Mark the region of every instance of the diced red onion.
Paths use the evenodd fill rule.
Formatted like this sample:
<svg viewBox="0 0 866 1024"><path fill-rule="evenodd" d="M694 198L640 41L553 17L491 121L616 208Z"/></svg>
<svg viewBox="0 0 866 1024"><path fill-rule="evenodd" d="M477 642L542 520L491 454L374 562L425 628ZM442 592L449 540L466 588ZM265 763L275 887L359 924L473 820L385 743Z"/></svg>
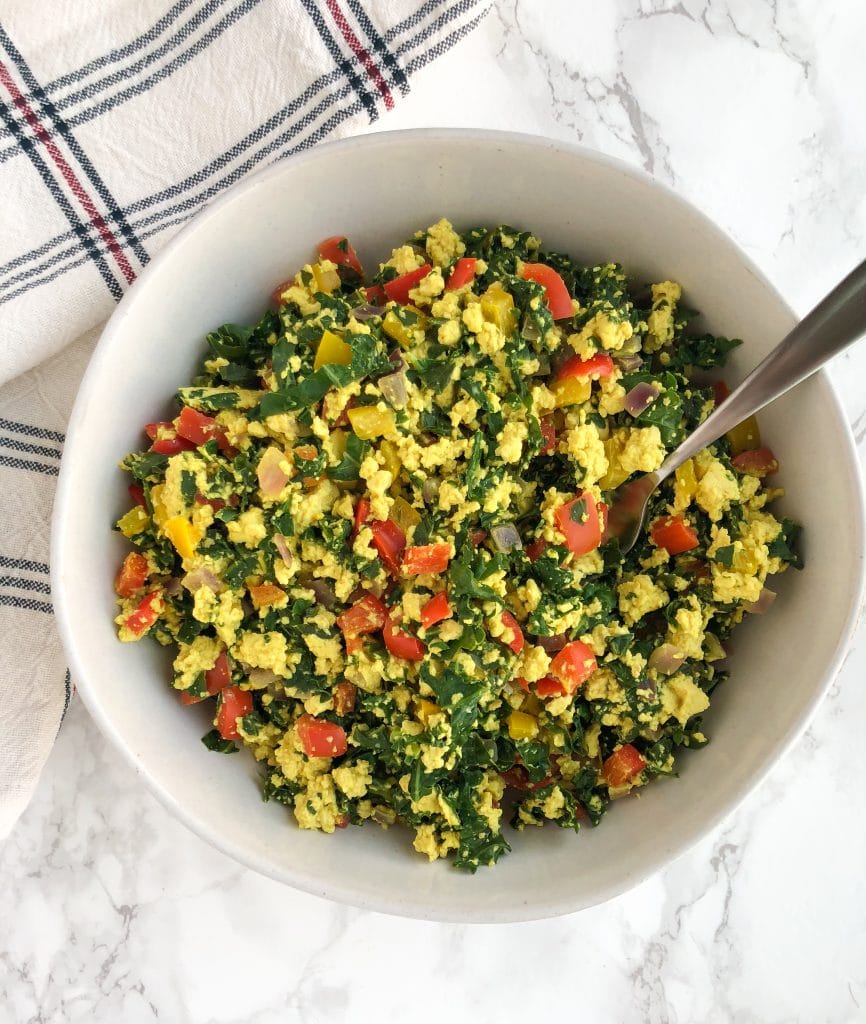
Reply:
<svg viewBox="0 0 866 1024"><path fill-rule="evenodd" d="M765 587L762 590L757 601L753 602L744 603L744 609L753 614L763 614L769 609L776 599L776 593Z"/></svg>
<svg viewBox="0 0 866 1024"><path fill-rule="evenodd" d="M194 593L203 586L209 587L213 592L218 593L225 589L225 585L215 574L205 567L199 567L186 574L181 582L183 586L189 591Z"/></svg>
<svg viewBox="0 0 866 1024"><path fill-rule="evenodd" d="M564 633L551 636L538 636L534 638L535 644L543 649L549 655L555 654L562 650L568 642L568 635Z"/></svg>
<svg viewBox="0 0 866 1024"><path fill-rule="evenodd" d="M302 574L299 578L299 583L314 593L316 602L326 608L332 608L336 603L336 596L330 583L322 578L313 577L307 574Z"/></svg>
<svg viewBox="0 0 866 1024"><path fill-rule="evenodd" d="M371 814L372 820L376 821L379 825L387 827L394 824L396 819L395 813L388 807L378 805L373 807Z"/></svg>
<svg viewBox="0 0 866 1024"><path fill-rule="evenodd" d="M266 449L258 463L257 474L259 485L264 498L277 498L289 480L289 476L283 470L280 464L287 461L286 455L278 448L273 445Z"/></svg>
<svg viewBox="0 0 866 1024"><path fill-rule="evenodd" d="M276 682L279 678L273 671L263 668L253 668L249 673L249 682L255 688L263 688Z"/></svg>
<svg viewBox="0 0 866 1024"><path fill-rule="evenodd" d="M625 373L632 372L640 367L643 363L643 357L638 353L617 356L615 360L618 365Z"/></svg>
<svg viewBox="0 0 866 1024"><path fill-rule="evenodd" d="M366 321L375 317L382 316L385 312L385 307L368 304L363 304L353 308L350 312L350 315L360 322Z"/></svg>
<svg viewBox="0 0 866 1024"><path fill-rule="evenodd" d="M165 595L171 597L177 596L181 591L181 581L175 577L170 577L164 586L163 589Z"/></svg>
<svg viewBox="0 0 866 1024"><path fill-rule="evenodd" d="M440 484L440 480L435 477L431 477L424 481L422 488L422 499L427 504L433 504L438 498Z"/></svg>
<svg viewBox="0 0 866 1024"><path fill-rule="evenodd" d="M406 406L408 399L407 379L402 370L379 378L377 383L384 399L395 409L401 409Z"/></svg>
<svg viewBox="0 0 866 1024"><path fill-rule="evenodd" d="M637 334L633 334L628 340L626 340L618 351L619 356L628 356L639 352L642 345L642 340L641 336Z"/></svg>
<svg viewBox="0 0 866 1024"><path fill-rule="evenodd" d="M654 670L663 675L670 675L679 670L685 659L685 653L673 644L664 643L653 651L648 660L648 668Z"/></svg>
<svg viewBox="0 0 866 1024"><path fill-rule="evenodd" d="M661 389L657 384L646 382L639 382L626 395L624 401L624 407L632 416L638 416L654 401L661 395Z"/></svg>
<svg viewBox="0 0 866 1024"><path fill-rule="evenodd" d="M282 534L275 534L272 539L275 547L280 557L287 566L291 565L293 561L292 553L288 546L287 540Z"/></svg>
<svg viewBox="0 0 866 1024"><path fill-rule="evenodd" d="M521 336L524 340L531 341L536 341L541 337L541 333L536 324L527 317L524 320L521 330Z"/></svg>
<svg viewBox="0 0 866 1024"><path fill-rule="evenodd" d="M491 528L490 535L498 551L505 553L515 549L522 549L522 542L518 531L513 523L506 523L497 525Z"/></svg>

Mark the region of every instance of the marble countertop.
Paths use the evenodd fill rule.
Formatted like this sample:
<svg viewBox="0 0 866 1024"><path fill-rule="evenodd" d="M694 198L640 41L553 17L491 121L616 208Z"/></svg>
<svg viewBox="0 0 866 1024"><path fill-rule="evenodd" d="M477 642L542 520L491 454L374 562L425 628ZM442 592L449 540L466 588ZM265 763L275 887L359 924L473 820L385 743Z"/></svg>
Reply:
<svg viewBox="0 0 866 1024"><path fill-rule="evenodd" d="M866 1020L866 797L856 760L866 725L866 627L861 627L841 673L803 738L723 827L663 872L609 904L553 921L507 926L470 927L414 922L338 906L293 891L244 869L191 834L155 801L97 731L80 702L73 702L32 804L0 852L0 1022L224 1022L329 1024L386 1020L500 1022L531 1009L534 1018L626 1022L849 1022ZM518 129L583 143L642 167L695 202L740 242L799 312L804 312L866 253L866 73L863 69L866 9L860 0L818 4L809 0L501 0L478 31L416 78L414 92L376 128L457 125ZM831 368L863 456L866 433L866 348L862 346Z"/></svg>

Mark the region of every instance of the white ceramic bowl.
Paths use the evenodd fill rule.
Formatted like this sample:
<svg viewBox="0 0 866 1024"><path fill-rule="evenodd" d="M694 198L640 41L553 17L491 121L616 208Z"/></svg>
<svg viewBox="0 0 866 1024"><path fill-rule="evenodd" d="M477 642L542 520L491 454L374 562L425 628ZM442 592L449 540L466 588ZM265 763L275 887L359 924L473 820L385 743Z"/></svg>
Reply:
<svg viewBox="0 0 866 1024"><path fill-rule="evenodd" d="M126 452L141 445L141 425L172 412L171 394L195 372L206 331L226 321L252 322L261 315L273 285L308 259L317 240L337 232L348 234L369 266L414 231L446 215L460 228L504 222L535 231L547 247L569 252L584 262L618 260L640 282L671 278L683 282L687 304L702 311L707 330L745 339L726 376L733 383L793 326L793 313L742 252L709 221L670 191L618 162L571 146L516 134L429 130L371 135L323 146L249 178L204 211L148 267L112 316L87 372L71 420L61 469L53 533L53 589L60 627L78 690L96 721L161 801L198 834L249 867L311 893L381 911L429 919L500 922L558 915L598 903L631 887L685 851L729 814L798 737L838 668L854 623L863 579L863 503L853 445L830 381L821 373L761 414L762 430L780 459L785 511L803 522L806 570L781 576L772 613L740 629L729 682L717 691L705 724L713 742L698 754L683 754L680 778L653 783L636 798L615 805L599 827L578 836L552 827L510 835L514 850L495 867L467 876L442 861L431 866L412 852L409 832L365 827L328 836L299 830L284 807L260 801L257 770L250 756L216 757L198 741L207 726L203 709L182 707L166 684L168 657L153 644L122 645L115 639L113 578L126 546L109 528L128 503L126 481L115 465Z"/></svg>

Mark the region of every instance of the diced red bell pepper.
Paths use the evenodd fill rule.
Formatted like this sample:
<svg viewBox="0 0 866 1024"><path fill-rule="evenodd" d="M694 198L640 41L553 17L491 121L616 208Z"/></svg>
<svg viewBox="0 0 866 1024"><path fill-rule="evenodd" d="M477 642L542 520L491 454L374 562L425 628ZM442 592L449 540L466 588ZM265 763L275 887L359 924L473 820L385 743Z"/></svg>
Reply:
<svg viewBox="0 0 866 1024"><path fill-rule="evenodd" d="M535 691L538 696L543 698L564 696L568 693L564 684L558 679L552 676L546 676L535 683Z"/></svg>
<svg viewBox="0 0 866 1024"><path fill-rule="evenodd" d="M730 390L725 381L723 380L719 380L711 384L714 392L714 401L716 406L720 405L730 394Z"/></svg>
<svg viewBox="0 0 866 1024"><path fill-rule="evenodd" d="M778 461L770 449L763 447L742 452L731 459L732 466L740 472L749 473L759 476L771 475L777 472L779 467Z"/></svg>
<svg viewBox="0 0 866 1024"><path fill-rule="evenodd" d="M544 698L562 696L568 692L562 682L552 676L548 675L535 682L532 686L537 696ZM524 677L515 677L514 682L527 693L531 692L530 684Z"/></svg>
<svg viewBox="0 0 866 1024"><path fill-rule="evenodd" d="M602 775L606 783L610 786L616 787L621 786L633 780L646 766L646 761L633 745L626 743L613 752L604 762L602 768Z"/></svg>
<svg viewBox="0 0 866 1024"><path fill-rule="evenodd" d="M341 726L328 720L316 718L308 714L304 714L296 722L297 733L308 757L326 757L330 758L340 756L346 752L348 746L346 733Z"/></svg>
<svg viewBox="0 0 866 1024"><path fill-rule="evenodd" d="M371 504L369 499L365 497L360 497L355 506L353 528L350 537L353 541L358 534L361 528L369 519Z"/></svg>
<svg viewBox="0 0 866 1024"><path fill-rule="evenodd" d="M367 593L336 618L336 624L346 638L354 637L379 631L384 626L387 616L387 609L383 602L372 593Z"/></svg>
<svg viewBox="0 0 866 1024"><path fill-rule="evenodd" d="M316 460L319 454L318 449L313 445L298 445L292 449L293 461L309 462Z"/></svg>
<svg viewBox="0 0 866 1024"><path fill-rule="evenodd" d="M146 424L144 428L145 433L153 442L150 450L160 454L173 455L183 451L193 450L197 445L185 438L178 436L174 423L164 421Z"/></svg>
<svg viewBox="0 0 866 1024"><path fill-rule="evenodd" d="M540 422L540 428L543 440L542 446L540 449L540 454L545 454L554 450L556 446L556 430L552 418L548 417L544 417Z"/></svg>
<svg viewBox="0 0 866 1024"><path fill-rule="evenodd" d="M203 445L214 438L217 442L221 450L226 450L227 446L225 435L225 430L214 418L189 407L184 407L176 420L177 426L177 434L197 446Z"/></svg>
<svg viewBox="0 0 866 1024"><path fill-rule="evenodd" d="M566 546L578 557L596 549L601 541L602 531L599 512L595 501L590 491L583 491L573 499L559 507L555 513L556 524L565 539Z"/></svg>
<svg viewBox="0 0 866 1024"><path fill-rule="evenodd" d="M511 648L514 653L520 655L525 643L524 635L518 622L512 613L508 611L503 611L501 618L503 625L512 632L513 636L510 641L506 641L500 637L504 643Z"/></svg>
<svg viewBox="0 0 866 1024"><path fill-rule="evenodd" d="M158 619L162 606L161 595L159 591L154 591L144 597L135 609L126 617L125 626L134 636L139 637L148 631Z"/></svg>
<svg viewBox="0 0 866 1024"><path fill-rule="evenodd" d="M292 277L279 283L271 292L271 299L274 304L278 306L282 306L282 294L289 288L295 284L294 278Z"/></svg>
<svg viewBox="0 0 866 1024"><path fill-rule="evenodd" d="M406 537L401 528L392 520L377 520L370 523L370 528L373 535L373 544L376 549L383 564L395 576L399 575L402 557L406 547Z"/></svg>
<svg viewBox="0 0 866 1024"><path fill-rule="evenodd" d="M567 693L572 694L590 677L597 667L596 659L592 650L580 640L567 643L555 656L550 662L550 674L562 683Z"/></svg>
<svg viewBox="0 0 866 1024"><path fill-rule="evenodd" d="M193 694L188 691L179 691L180 701L182 705L187 706L199 703L209 698L209 694Z"/></svg>
<svg viewBox="0 0 866 1024"><path fill-rule="evenodd" d="M406 548L401 567L405 575L414 576L426 573L438 574L444 572L448 567L451 556L451 545L447 543L437 543Z"/></svg>
<svg viewBox="0 0 866 1024"><path fill-rule="evenodd" d="M138 483L131 483L128 488L129 494L134 503L143 507L146 507L145 493L143 486Z"/></svg>
<svg viewBox="0 0 866 1024"><path fill-rule="evenodd" d="M526 768L521 764L515 764L511 768L499 774L507 786L515 789L533 792L537 791L550 784L553 780L553 776L549 775L545 777L537 783L531 783L529 779L529 774Z"/></svg>
<svg viewBox="0 0 866 1024"><path fill-rule="evenodd" d="M544 538L539 538L528 544L525 550L528 558L531 562L536 561L550 545Z"/></svg>
<svg viewBox="0 0 866 1024"><path fill-rule="evenodd" d="M273 584L267 582L259 585L251 584L247 587L254 609L259 610L276 605L283 601L286 597L286 592L282 589Z"/></svg>
<svg viewBox="0 0 866 1024"><path fill-rule="evenodd" d="M372 285L363 289L367 303L376 306L384 306L387 301L387 296L382 285Z"/></svg>
<svg viewBox="0 0 866 1024"><path fill-rule="evenodd" d="M329 260L338 266L344 266L356 272L359 276L363 276L363 269L357 254L355 250L346 237L341 235L336 235L328 238L319 243L318 250L320 257Z"/></svg>
<svg viewBox="0 0 866 1024"><path fill-rule="evenodd" d="M651 537L654 544L667 550L669 554L674 555L693 549L699 545L699 539L697 534L684 520L682 516L664 516L654 522L651 529Z"/></svg>
<svg viewBox="0 0 866 1024"><path fill-rule="evenodd" d="M460 288L472 281L475 275L477 259L470 257L464 257L458 259L445 285L445 290L455 290Z"/></svg>
<svg viewBox="0 0 866 1024"><path fill-rule="evenodd" d="M432 268L428 263L414 270L399 276L387 282L382 286L388 299L392 300L402 305L407 305L409 301L409 291L413 288L431 272Z"/></svg>
<svg viewBox="0 0 866 1024"><path fill-rule="evenodd" d="M563 279L557 271L546 265L538 263L526 263L521 266L520 274L522 278L535 281L544 288L547 303L554 320L572 317L574 311L571 298Z"/></svg>
<svg viewBox="0 0 866 1024"><path fill-rule="evenodd" d="M205 674L205 681L208 694L213 696L231 685L232 678L231 673L231 665L226 651L221 651L217 657L213 666Z"/></svg>
<svg viewBox="0 0 866 1024"><path fill-rule="evenodd" d="M220 693L216 722L216 726L222 738L226 740L238 740L240 736L237 726L237 719L242 718L251 713L253 709L253 700L252 695L249 691L245 691L236 686L227 686Z"/></svg>
<svg viewBox="0 0 866 1024"><path fill-rule="evenodd" d="M176 436L172 438L161 438L153 443L150 450L158 454L171 455L177 454L184 451L194 450L196 446L190 442L182 438Z"/></svg>
<svg viewBox="0 0 866 1024"><path fill-rule="evenodd" d="M144 556L133 551L126 556L115 580L115 591L121 597L129 597L142 588L146 582L149 571L148 563Z"/></svg>
<svg viewBox="0 0 866 1024"><path fill-rule="evenodd" d="M382 633L385 646L393 656L406 660L416 662L423 660L426 650L425 646L419 639L408 634L399 629L397 621L389 614L386 618Z"/></svg>
<svg viewBox="0 0 866 1024"><path fill-rule="evenodd" d="M342 717L346 715L353 710L357 697L357 687L352 683L346 680L343 680L335 686L333 696L335 713Z"/></svg>
<svg viewBox="0 0 866 1024"><path fill-rule="evenodd" d="M596 353L587 360L576 354L568 358L560 367L555 376L554 381L561 381L576 377L585 377L602 378L611 376L614 372L615 366L611 357L606 353Z"/></svg>
<svg viewBox="0 0 866 1024"><path fill-rule="evenodd" d="M226 501L220 498L214 498L206 496L198 492L195 496L195 504L202 506L209 506L213 511L215 513L226 507L227 503Z"/></svg>
<svg viewBox="0 0 866 1024"><path fill-rule="evenodd" d="M429 628L433 625L452 616L452 610L446 592L442 591L427 601L421 610L420 615L422 624L425 628Z"/></svg>

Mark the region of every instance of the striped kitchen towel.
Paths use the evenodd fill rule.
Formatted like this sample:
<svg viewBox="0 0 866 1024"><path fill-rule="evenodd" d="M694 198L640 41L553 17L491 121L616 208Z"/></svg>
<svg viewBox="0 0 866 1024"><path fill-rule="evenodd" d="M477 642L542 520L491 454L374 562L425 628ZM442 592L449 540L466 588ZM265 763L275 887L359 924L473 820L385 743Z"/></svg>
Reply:
<svg viewBox="0 0 866 1024"><path fill-rule="evenodd" d="M6 0L0 12L0 281L0 730L0 837L6 835L30 797L70 697L71 683L52 624L48 571L50 514L66 419L99 327L147 261L194 213L246 174L327 139L345 135L375 121L409 91L411 77L473 29L493 0L161 0L85 0L51 9L30 0Z"/></svg>

